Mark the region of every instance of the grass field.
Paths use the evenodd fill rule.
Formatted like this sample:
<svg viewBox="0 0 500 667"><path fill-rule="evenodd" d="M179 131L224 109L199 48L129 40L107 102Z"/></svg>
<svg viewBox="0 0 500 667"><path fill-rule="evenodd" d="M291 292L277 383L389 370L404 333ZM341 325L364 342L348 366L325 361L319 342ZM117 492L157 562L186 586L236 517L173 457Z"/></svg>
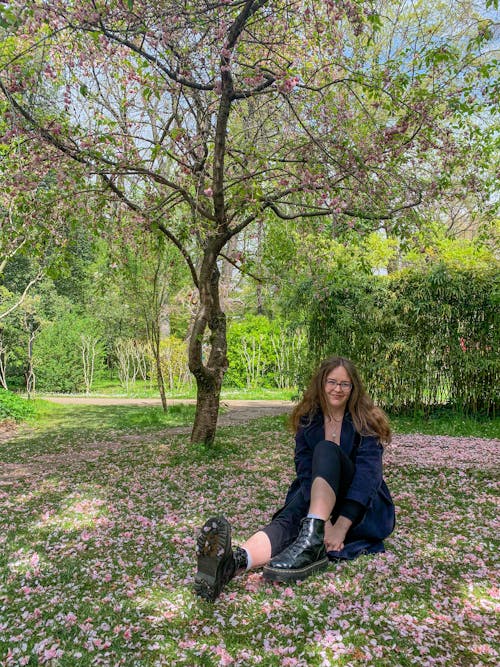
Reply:
<svg viewBox="0 0 500 667"><path fill-rule="evenodd" d="M0 665L217 666L221 665L316 666L498 665L498 552L498 440L491 440L492 421L481 438L470 435L471 424L454 425L461 434L416 435L414 422L395 422L398 433L386 453L385 476L397 506L397 530L386 542L387 553L334 565L326 572L295 586L268 585L258 571L235 579L214 605L201 601L192 594L195 535L206 518L221 511L231 520L236 543L267 522L280 503L293 473L293 444L281 417L256 420L245 426L220 429L213 452L190 446L186 435L168 435L165 426L190 423L192 407L171 415L172 423L149 409L41 405L37 421L0 446ZM444 430L448 418L435 421L433 431Z"/></svg>
<svg viewBox="0 0 500 667"><path fill-rule="evenodd" d="M135 383L131 383L127 389L116 380L102 380L94 382L90 396L107 397L148 398L159 398L159 393L157 386L148 381L137 380ZM221 393L222 399L256 399L263 400L267 399L288 400L297 394L297 389L293 388L284 389L272 388L247 388L223 387ZM186 385L171 392L167 392L167 397L179 399L196 398L196 387L194 383L190 385Z"/></svg>

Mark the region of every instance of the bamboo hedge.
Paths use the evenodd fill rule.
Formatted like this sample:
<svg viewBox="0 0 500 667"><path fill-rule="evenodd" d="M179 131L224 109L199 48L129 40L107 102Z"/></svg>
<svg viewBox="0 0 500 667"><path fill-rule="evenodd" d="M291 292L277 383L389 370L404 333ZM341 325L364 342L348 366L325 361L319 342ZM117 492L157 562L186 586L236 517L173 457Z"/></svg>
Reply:
<svg viewBox="0 0 500 667"><path fill-rule="evenodd" d="M428 411L437 405L448 405L467 414L497 414L499 399L498 330L499 271L497 266L486 270L456 269L441 263L421 268L406 269L388 276L360 275L335 279L322 298L310 299L313 304L309 322L310 367L328 355L340 354L354 360L362 372L369 392L378 404L393 412Z"/></svg>

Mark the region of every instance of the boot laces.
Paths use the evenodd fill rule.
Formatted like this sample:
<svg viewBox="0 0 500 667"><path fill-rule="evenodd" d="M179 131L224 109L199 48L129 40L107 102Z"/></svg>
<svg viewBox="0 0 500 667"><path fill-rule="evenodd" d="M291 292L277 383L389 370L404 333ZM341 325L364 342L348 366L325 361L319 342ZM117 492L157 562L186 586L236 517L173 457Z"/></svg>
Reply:
<svg viewBox="0 0 500 667"><path fill-rule="evenodd" d="M312 536L307 533L303 526L300 533L295 542L292 543L286 550L287 554L294 557L300 553L305 547L310 546L310 543Z"/></svg>

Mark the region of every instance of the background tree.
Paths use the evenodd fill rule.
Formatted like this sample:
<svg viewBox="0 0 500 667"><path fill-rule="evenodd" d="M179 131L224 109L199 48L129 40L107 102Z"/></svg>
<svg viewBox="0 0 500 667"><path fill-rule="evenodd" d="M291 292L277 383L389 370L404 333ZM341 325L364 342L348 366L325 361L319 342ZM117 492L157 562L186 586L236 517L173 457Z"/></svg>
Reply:
<svg viewBox="0 0 500 667"><path fill-rule="evenodd" d="M385 223L395 230L407 211L446 188L446 175L458 164L462 141L449 128L473 108L490 103L495 91L479 83L490 78L491 66L481 52L491 36L490 25L467 3L415 7L414 16L402 20L404 4L388 7L360 0L273 2L265 0L225 1L211 5L202 0L189 3L108 0L77 5L63 1L51 2L11 2L3 18L13 35L1 63L0 89L11 108L13 128L32 133L44 145L81 165L100 196L104 188L135 214L137 224L158 229L181 251L200 299L190 339L188 364L197 381L197 407L192 440L211 442L215 433L221 384L227 367L226 319L219 300L220 258L227 244L250 224L265 219L324 218L336 227L346 225L361 233ZM210 353L202 355L207 341Z"/></svg>
<svg viewBox="0 0 500 667"><path fill-rule="evenodd" d="M163 235L156 234L136 239L133 245L121 248L121 254L123 259L122 276L124 290L128 292L133 310L137 312L145 327L147 338L154 361L156 377L164 411L167 411L167 404L161 352L161 340L170 334L170 311L174 294L179 290L187 277L183 266L179 265L181 261Z"/></svg>

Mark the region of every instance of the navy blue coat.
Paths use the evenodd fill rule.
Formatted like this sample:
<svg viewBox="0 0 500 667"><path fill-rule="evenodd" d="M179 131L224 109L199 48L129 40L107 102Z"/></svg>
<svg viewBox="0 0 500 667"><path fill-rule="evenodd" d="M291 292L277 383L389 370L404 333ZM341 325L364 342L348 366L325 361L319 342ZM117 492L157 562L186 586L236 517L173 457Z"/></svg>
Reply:
<svg viewBox="0 0 500 667"><path fill-rule="evenodd" d="M388 488L382 476L382 460L383 448L376 436L360 436L355 430L350 413L346 413L343 420L340 439L341 450L350 458L354 465L354 475L345 496L346 500L358 501L366 510L360 521L351 527L346 536L343 551L329 552L331 558L353 559L361 553L374 553L384 551L383 540L393 531L395 524L395 508ZM285 503L290 502L300 492L308 506L310 500L313 451L317 443L324 440L324 418L322 413L318 412L311 422L299 428L297 433L294 459L297 477L288 490Z"/></svg>

